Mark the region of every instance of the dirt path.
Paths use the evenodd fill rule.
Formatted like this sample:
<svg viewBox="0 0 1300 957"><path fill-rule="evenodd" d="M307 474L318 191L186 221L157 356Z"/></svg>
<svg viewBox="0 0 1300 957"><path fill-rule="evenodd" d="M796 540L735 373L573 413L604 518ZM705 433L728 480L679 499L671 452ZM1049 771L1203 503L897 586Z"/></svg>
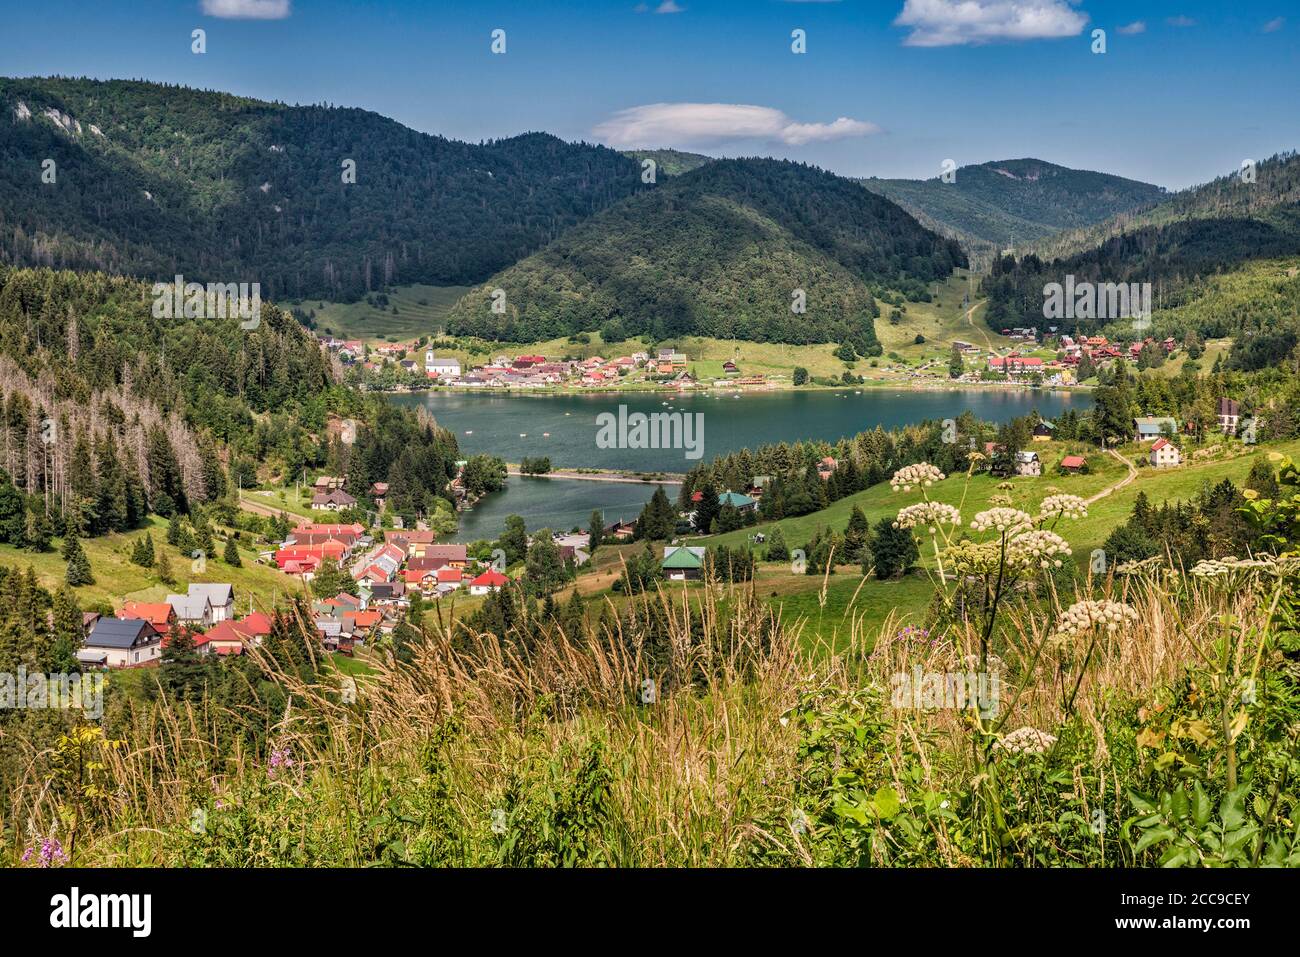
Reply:
<svg viewBox="0 0 1300 957"><path fill-rule="evenodd" d="M238 503L239 507L244 510L266 517L277 518L283 512L291 519L297 517L295 513L291 512L286 509L279 509L253 501L247 498L241 498Z"/></svg>
<svg viewBox="0 0 1300 957"><path fill-rule="evenodd" d="M1104 489L1084 501L1090 505L1120 489L1132 483L1138 476L1138 471L1133 462L1121 455L1113 449L1108 449L1107 453L1127 467L1129 473L1115 484Z"/></svg>
<svg viewBox="0 0 1300 957"><path fill-rule="evenodd" d="M981 327L976 326L973 317L974 312L979 308L987 303L987 299L973 304L966 310L965 317L972 330L980 334L984 340L988 352L993 353L993 345L986 331Z"/></svg>

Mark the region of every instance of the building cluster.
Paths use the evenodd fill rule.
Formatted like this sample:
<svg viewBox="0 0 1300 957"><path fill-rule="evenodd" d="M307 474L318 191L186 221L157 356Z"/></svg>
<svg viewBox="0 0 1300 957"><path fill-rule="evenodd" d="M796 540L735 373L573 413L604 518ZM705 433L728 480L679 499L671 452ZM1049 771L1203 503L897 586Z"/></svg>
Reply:
<svg viewBox="0 0 1300 957"><path fill-rule="evenodd" d="M482 365L463 370L458 359L437 356L434 351L427 352L424 366L427 377L439 384L462 388L544 388L560 386L604 387L630 380L667 380L684 385L694 384L695 380L689 372L687 355L667 348L653 356L643 351L608 359L598 355L583 359L555 359L535 354L520 355L513 358L501 355Z"/></svg>
<svg viewBox="0 0 1300 957"><path fill-rule="evenodd" d="M440 354L437 349L423 349L418 342L386 343L367 350L362 341L325 337L319 341L346 365L356 364L374 373L393 363L412 375L421 375L432 384L459 388L532 389L563 387L607 388L615 384L631 382L651 382L679 389L696 387L699 383L690 369L690 357L674 348L661 348L653 353L638 351L608 359L599 355L583 359L549 357L538 354L523 354L512 357L501 354L480 365L468 365L455 356ZM722 374L717 382L736 387L765 387L771 385L764 374L743 375L735 360L722 362Z"/></svg>
<svg viewBox="0 0 1300 957"><path fill-rule="evenodd" d="M83 617L84 641L76 656L83 666L94 668L120 668L156 665L172 640L184 630L191 635L196 651L202 655L240 655L250 644L258 644L271 633L272 619L262 612L251 611L240 619L236 617L234 589L229 583L191 583L185 594L170 594L161 602L126 601L117 616L107 616L88 611Z"/></svg>
<svg viewBox="0 0 1300 957"><path fill-rule="evenodd" d="M1085 355L1097 367L1120 358L1136 359L1147 346L1159 348L1167 355L1173 353L1177 347L1176 341L1171 337L1159 342L1150 337L1134 341L1126 346L1122 343L1112 342L1102 335L1098 335L1076 338L1065 334L1060 339L1060 350L1063 354L1062 362L1070 366L1077 366Z"/></svg>

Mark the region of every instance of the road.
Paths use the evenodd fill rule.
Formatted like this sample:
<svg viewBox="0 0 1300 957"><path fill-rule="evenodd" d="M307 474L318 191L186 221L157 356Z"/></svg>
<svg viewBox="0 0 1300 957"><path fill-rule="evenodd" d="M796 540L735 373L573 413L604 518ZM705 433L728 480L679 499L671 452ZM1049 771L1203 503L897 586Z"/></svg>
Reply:
<svg viewBox="0 0 1300 957"><path fill-rule="evenodd" d="M1127 467L1128 473L1125 477L1113 485L1106 488L1084 501L1090 505L1120 489L1132 483L1138 477L1138 471L1133 462L1121 455L1113 449L1107 449L1107 453Z"/></svg>

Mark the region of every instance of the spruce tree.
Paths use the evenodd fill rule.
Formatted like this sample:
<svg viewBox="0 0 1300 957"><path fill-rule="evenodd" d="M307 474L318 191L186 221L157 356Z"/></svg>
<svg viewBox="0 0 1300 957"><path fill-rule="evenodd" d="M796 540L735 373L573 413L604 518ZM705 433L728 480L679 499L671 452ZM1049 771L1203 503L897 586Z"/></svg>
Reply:
<svg viewBox="0 0 1300 957"><path fill-rule="evenodd" d="M227 538L223 554L223 561L227 564L233 567L240 567L242 564L233 534L231 537Z"/></svg>
<svg viewBox="0 0 1300 957"><path fill-rule="evenodd" d="M155 566L155 573L160 583L168 585L174 585L174 580L170 560L166 551L162 549L159 553Z"/></svg>
<svg viewBox="0 0 1300 957"><path fill-rule="evenodd" d="M137 539L133 547L130 559L132 563L144 568L152 568L156 561L156 552L150 534L146 533L145 535Z"/></svg>
<svg viewBox="0 0 1300 957"><path fill-rule="evenodd" d="M790 553L780 526L778 525L772 527L766 536L766 560L771 561L789 561Z"/></svg>
<svg viewBox="0 0 1300 957"><path fill-rule="evenodd" d="M64 544L64 556L67 562L65 577L67 584L73 587L94 584L95 581L89 561L82 547L79 539L70 528Z"/></svg>

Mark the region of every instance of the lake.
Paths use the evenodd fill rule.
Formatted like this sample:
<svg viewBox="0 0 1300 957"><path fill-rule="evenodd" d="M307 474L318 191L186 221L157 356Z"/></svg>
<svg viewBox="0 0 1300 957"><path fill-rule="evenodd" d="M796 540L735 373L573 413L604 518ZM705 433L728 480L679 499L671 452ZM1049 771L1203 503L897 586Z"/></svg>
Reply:
<svg viewBox="0 0 1300 957"><path fill-rule="evenodd" d="M738 449L801 439L837 440L879 426L888 428L953 417L967 410L983 420L1000 422L1035 411L1050 420L1068 408L1084 411L1093 405L1089 393L1008 389L900 390L850 389L751 393L735 397L730 393L668 395L663 393L523 394L440 392L391 395L390 400L402 406L425 406L443 426L454 432L464 455L486 452L516 464L524 457L549 456L554 467L683 472L697 463ZM462 518L458 541L497 537L506 514L523 515L529 528L585 526L592 508L601 508L609 522L621 516L633 519L654 489L644 485L511 477L506 491L488 496ZM683 449L600 448L597 443L599 413L617 413L621 404L631 413L679 412L702 414L702 459L688 459ZM671 497L678 489L671 485L665 489Z"/></svg>

